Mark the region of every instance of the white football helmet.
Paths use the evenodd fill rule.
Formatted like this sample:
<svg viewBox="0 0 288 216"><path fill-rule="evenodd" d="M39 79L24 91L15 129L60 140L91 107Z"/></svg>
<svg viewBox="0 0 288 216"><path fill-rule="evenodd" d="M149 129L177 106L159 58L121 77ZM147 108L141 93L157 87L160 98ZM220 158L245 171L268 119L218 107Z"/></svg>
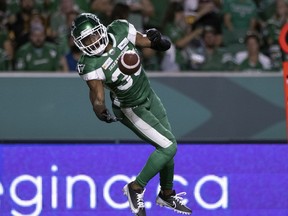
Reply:
<svg viewBox="0 0 288 216"><path fill-rule="evenodd" d="M107 46L109 41L108 38L107 31L106 27L102 24L96 15L89 13L82 13L73 21L71 29L71 34L74 40L74 42L81 51L87 55L91 56L96 55L101 55L104 51Z"/></svg>

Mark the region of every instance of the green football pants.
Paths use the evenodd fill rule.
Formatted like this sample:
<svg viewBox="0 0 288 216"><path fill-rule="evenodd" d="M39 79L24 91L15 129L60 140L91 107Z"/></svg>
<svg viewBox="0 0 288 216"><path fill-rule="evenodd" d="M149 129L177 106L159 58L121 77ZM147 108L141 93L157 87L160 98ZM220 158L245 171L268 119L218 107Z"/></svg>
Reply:
<svg viewBox="0 0 288 216"><path fill-rule="evenodd" d="M131 108L120 108L113 105L113 112L118 118L122 118L121 122L129 128L143 140L155 146L155 151L151 154L142 170L136 178L137 183L143 187L145 187L151 178L152 179L156 174L160 173L160 185L162 189L173 189L174 165L174 159L177 149L177 145L176 140L171 131L171 127L169 123L165 109L161 101L155 93L152 91L144 104Z"/></svg>

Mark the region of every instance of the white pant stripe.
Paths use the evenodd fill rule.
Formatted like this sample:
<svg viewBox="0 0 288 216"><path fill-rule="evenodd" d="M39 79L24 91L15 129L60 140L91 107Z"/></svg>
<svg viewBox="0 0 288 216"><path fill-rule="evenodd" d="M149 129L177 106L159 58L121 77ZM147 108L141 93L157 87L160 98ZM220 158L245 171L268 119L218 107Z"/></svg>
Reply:
<svg viewBox="0 0 288 216"><path fill-rule="evenodd" d="M172 146L172 141L168 139L164 136L161 134L147 123L139 117L133 112L132 108L121 108L122 111L127 118L134 124L136 128L140 131L146 136L150 139L152 140L159 145L164 148L168 148L171 144Z"/></svg>

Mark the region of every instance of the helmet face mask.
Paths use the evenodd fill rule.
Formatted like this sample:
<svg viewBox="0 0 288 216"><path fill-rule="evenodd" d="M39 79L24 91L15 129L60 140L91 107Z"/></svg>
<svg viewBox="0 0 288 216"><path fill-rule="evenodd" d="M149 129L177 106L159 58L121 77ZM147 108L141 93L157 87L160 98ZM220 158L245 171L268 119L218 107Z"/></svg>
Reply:
<svg viewBox="0 0 288 216"><path fill-rule="evenodd" d="M71 34L74 40L74 42L81 51L87 55L91 56L96 55L101 55L104 51L108 44L108 38L107 31L106 27L102 24L100 22L96 15L88 13L82 13L82 14L78 16L72 24Z"/></svg>

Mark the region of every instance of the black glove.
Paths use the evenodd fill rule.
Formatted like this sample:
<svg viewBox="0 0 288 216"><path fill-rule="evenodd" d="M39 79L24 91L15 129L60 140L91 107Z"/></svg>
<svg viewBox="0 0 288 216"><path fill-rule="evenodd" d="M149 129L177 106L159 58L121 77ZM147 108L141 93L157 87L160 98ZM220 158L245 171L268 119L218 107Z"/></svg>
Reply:
<svg viewBox="0 0 288 216"><path fill-rule="evenodd" d="M161 34L157 29L153 28L146 31L146 34L148 38L151 42L151 48L152 48L158 51L165 51L169 49L171 45L170 41L161 35Z"/></svg>
<svg viewBox="0 0 288 216"><path fill-rule="evenodd" d="M110 113L108 109L104 110L98 117L101 121L105 121L107 123L116 122L122 119L116 117Z"/></svg>

